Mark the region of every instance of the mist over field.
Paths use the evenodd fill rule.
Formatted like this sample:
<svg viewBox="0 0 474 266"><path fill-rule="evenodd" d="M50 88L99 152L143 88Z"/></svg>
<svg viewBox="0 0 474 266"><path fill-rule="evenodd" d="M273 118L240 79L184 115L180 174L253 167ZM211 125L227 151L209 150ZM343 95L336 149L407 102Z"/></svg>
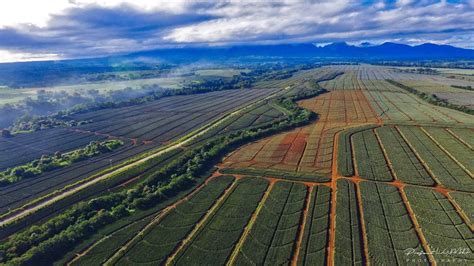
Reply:
<svg viewBox="0 0 474 266"><path fill-rule="evenodd" d="M99 0L0 1L0 265L352 265L474 265L474 45L474 1L468 0L287 1Z"/></svg>

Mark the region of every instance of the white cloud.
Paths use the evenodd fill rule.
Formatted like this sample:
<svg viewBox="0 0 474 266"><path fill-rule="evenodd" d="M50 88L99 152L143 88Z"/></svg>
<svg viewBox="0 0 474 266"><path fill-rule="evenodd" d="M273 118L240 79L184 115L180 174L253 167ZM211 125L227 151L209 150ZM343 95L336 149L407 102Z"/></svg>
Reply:
<svg viewBox="0 0 474 266"><path fill-rule="evenodd" d="M47 54L35 53L31 53L13 52L5 50L0 50L0 63L11 62L32 61L33 61L56 60L61 58L61 56L57 54Z"/></svg>
<svg viewBox="0 0 474 266"><path fill-rule="evenodd" d="M426 41L440 42L444 40L449 43L472 48L472 37L474 33L474 0L458 3L426 1L398 1L394 3L380 0L365 4L356 1L346 0L300 1L296 0L268 1L260 0L220 1L190 0L32 0L0 0L0 48L20 58L26 57L30 54L59 54L69 57L95 56L112 53L186 45L210 45L307 42L324 43L336 41L359 42L365 40L381 42L385 40L395 40L416 43ZM15 56L7 55L10 59Z"/></svg>
<svg viewBox="0 0 474 266"><path fill-rule="evenodd" d="M130 0L2 0L0 3L0 28L11 26L16 26L22 24L29 24L41 27L45 27L52 16L62 14L68 8L79 8L92 5L111 8L126 4L145 11L163 11L171 13L180 13L185 11L192 2L185 0Z"/></svg>

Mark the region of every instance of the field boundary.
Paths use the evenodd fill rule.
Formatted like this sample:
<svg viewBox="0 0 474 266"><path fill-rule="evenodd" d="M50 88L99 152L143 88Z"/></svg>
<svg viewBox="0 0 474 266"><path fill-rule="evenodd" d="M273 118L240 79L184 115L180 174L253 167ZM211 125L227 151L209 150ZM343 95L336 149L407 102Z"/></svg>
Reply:
<svg viewBox="0 0 474 266"><path fill-rule="evenodd" d="M139 156L137 160L133 161L132 159L116 167L115 170L104 170L102 175L98 174L93 177L83 180L77 184L73 184L57 192L53 192L53 194L47 195L1 216L0 217L0 228L25 217L32 213L49 206L91 186L102 181L115 177L117 175L124 173L132 168L164 154L178 148L184 147L187 143L191 142L219 125L229 118L239 114L244 110L269 99L275 97L275 94L281 93L281 89L268 96L218 118L212 122L186 135L169 145L161 148L155 151L148 152Z"/></svg>

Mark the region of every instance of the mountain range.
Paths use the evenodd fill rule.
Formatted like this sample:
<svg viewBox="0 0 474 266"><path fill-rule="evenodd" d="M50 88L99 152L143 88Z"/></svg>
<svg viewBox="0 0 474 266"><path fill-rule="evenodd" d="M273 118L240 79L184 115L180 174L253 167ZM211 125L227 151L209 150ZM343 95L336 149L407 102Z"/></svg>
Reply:
<svg viewBox="0 0 474 266"><path fill-rule="evenodd" d="M363 43L359 46L351 45L343 42L329 44L324 46L317 46L311 43L301 44L260 45L247 45L228 47L184 48L163 49L150 51L138 52L127 55L127 57L155 57L172 58L177 59L181 57L192 58L224 58L249 57L281 57L285 58L294 57L300 57L307 58L312 57L331 58L388 60L409 59L474 59L474 50L455 47L448 45L440 45L429 43L413 46L389 42L378 45L372 45L369 43Z"/></svg>
<svg viewBox="0 0 474 266"><path fill-rule="evenodd" d="M363 43L357 46L342 42L320 46L311 43L295 44L265 45L244 45L228 47L192 47L160 49L96 58L59 60L53 61L7 63L0 64L0 86L21 87L46 86L60 82L72 83L76 82L78 77L89 74L119 71L154 69L157 65L161 69L164 65L187 64L206 62L218 64L224 62L255 62L271 60L287 60L338 61L369 62L403 60L441 60L445 59L456 60L465 59L474 60L474 50L460 48L452 46L427 43L415 46L388 42L378 45Z"/></svg>

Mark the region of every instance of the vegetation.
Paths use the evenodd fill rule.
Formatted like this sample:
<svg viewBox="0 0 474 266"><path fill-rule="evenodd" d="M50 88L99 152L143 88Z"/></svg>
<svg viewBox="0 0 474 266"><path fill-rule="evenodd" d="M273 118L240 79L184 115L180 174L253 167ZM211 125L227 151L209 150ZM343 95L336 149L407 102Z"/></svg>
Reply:
<svg viewBox="0 0 474 266"><path fill-rule="evenodd" d="M31 117L27 116L23 116L12 125L10 129L13 134L33 132L46 129L60 127L72 127L84 125L89 123L92 121L83 121L67 120L63 120L50 116L35 116Z"/></svg>
<svg viewBox="0 0 474 266"><path fill-rule="evenodd" d="M372 180L383 181L391 181L393 178L391 174L386 161L385 160L383 152L377 141L376 137L373 131L369 130L359 132L353 135L354 154L356 163L357 170L360 177Z"/></svg>
<svg viewBox="0 0 474 266"><path fill-rule="evenodd" d="M302 66L275 66L242 74L249 83L258 77L275 75L267 81L255 83L261 89L218 91L200 95L165 97L155 101L67 114L38 122L39 131L13 136L6 130L0 140L0 170L13 163L28 165L44 151L57 147L73 151L85 143L104 141L109 134L129 142L116 151L0 189L2 217L0 231L0 265L52 265L208 264L348 265L437 264L456 262L467 265L474 261L472 250L473 179L474 167L472 162L474 142L472 117L467 114L431 105L387 80L400 80L399 75L417 77L416 73L408 75L385 68L363 65L341 65L301 71ZM179 147L157 155L158 148L179 138ZM75 120L92 122L71 128L58 123ZM98 177L99 181L77 191L73 189ZM415 79L402 82L421 90ZM59 154L43 157L52 161L65 156ZM25 119L24 130L36 128ZM117 159L116 164L109 168L109 158ZM47 206L38 209L34 208L49 199ZM19 158L10 158L13 152L20 154ZM69 194L57 201L55 196ZM238 107L253 102L233 113ZM17 217L11 221L2 220Z"/></svg>
<svg viewBox="0 0 474 266"><path fill-rule="evenodd" d="M410 145L414 148L421 160L431 172L434 178L436 178L444 187L465 191L474 192L474 185L471 178L468 173L451 158L431 139L418 127L400 126L400 132Z"/></svg>
<svg viewBox="0 0 474 266"><path fill-rule="evenodd" d="M471 109L466 106L462 106L450 103L446 100L440 98L434 94L429 95L425 93L419 91L415 89L402 84L393 80L388 80L386 81L405 90L416 95L423 100L435 105L452 109L474 115L474 109Z"/></svg>
<svg viewBox="0 0 474 266"><path fill-rule="evenodd" d="M306 220L299 256L299 265L325 265L328 260L327 246L329 245L329 238L328 234L330 219L330 212L331 208L330 204L331 194L331 189L324 186L314 186Z"/></svg>
<svg viewBox="0 0 474 266"><path fill-rule="evenodd" d="M144 237L139 239L137 243L127 252L116 261L118 265L126 264L127 261L132 261L136 263L146 263L151 262L163 264L166 260L185 238L199 221L201 221L206 214L219 198L223 196L224 192L234 181L233 176L222 176L212 180L201 190L187 201L179 205L168 213L160 222L146 230ZM107 258L104 254L100 254L103 260ZM160 249L155 249L154 246L160 246ZM105 261L99 262L104 263Z"/></svg>
<svg viewBox="0 0 474 266"><path fill-rule="evenodd" d="M334 262L336 265L361 264L364 259L363 250L363 235L362 233L360 216L356 194L355 184L346 180L339 180L337 184L336 220L337 228L335 239Z"/></svg>
<svg viewBox="0 0 474 266"><path fill-rule="evenodd" d="M297 240L298 226L300 223L301 214L303 211L307 189L305 185L286 182L277 182L272 189L248 235L237 255L235 262L236 265L287 265L291 263L293 248Z"/></svg>
<svg viewBox="0 0 474 266"><path fill-rule="evenodd" d="M397 188L393 186L382 184L378 184L371 182L362 182L360 185L360 191L364 215L364 221L367 230L366 237L367 237L369 260L384 265L393 265L406 263L407 257L406 250L413 247L421 248L422 246L409 215ZM421 262L428 259L425 254L421 254L417 259Z"/></svg>
<svg viewBox="0 0 474 266"><path fill-rule="evenodd" d="M466 223L461 222L462 220L460 216L455 209L443 195L426 188L414 187L406 187L405 192L416 217L419 222L428 243L434 243L430 246L431 250L445 250L449 252L433 252L434 259L438 261L454 261L452 260L462 261L470 265L474 260L474 256L471 251L472 247L469 239L472 239L472 232Z"/></svg>
<svg viewBox="0 0 474 266"><path fill-rule="evenodd" d="M407 183L430 186L435 184L434 180L432 179L427 171L407 144L399 134L395 128L386 126L375 129L376 134L380 138L383 148L392 167L397 179Z"/></svg>
<svg viewBox="0 0 474 266"><path fill-rule="evenodd" d="M92 142L83 148L72 151L62 154L58 151L53 155L44 155L39 159L33 161L26 164L7 169L7 170L0 172L0 186L5 186L22 180L26 178L33 178L42 174L43 173L66 167L76 162L83 161L96 156L113 151L124 144L121 140L114 140L116 139L99 142Z"/></svg>
<svg viewBox="0 0 474 266"><path fill-rule="evenodd" d="M472 86L464 86L456 85L452 85L450 86L456 88L461 89L473 91L474 89Z"/></svg>
<svg viewBox="0 0 474 266"><path fill-rule="evenodd" d="M351 138L355 133L374 128L376 126L371 125L367 126L363 126L349 129L342 131L339 135L338 145L337 164L338 173L343 176L349 177L355 175L353 162L353 156L351 144Z"/></svg>
<svg viewBox="0 0 474 266"><path fill-rule="evenodd" d="M313 117L312 112L299 107L292 101L288 99L280 99L278 104L292 112L286 119L255 128L237 131L214 139L203 146L187 151L180 157L161 169L156 173L145 178L135 187L131 189L98 197L88 202L76 205L39 227L31 227L27 230L12 236L7 242L0 245L0 262L9 262L17 264L25 264L29 262L42 263L50 262L83 239L89 236L104 226L129 215L136 209L147 209L186 188L192 186L194 177L206 171L214 160L221 157L234 147L261 137L308 123ZM121 175L127 175L129 171L138 171L132 168ZM54 225L58 223L62 225L58 227ZM55 230L49 230L52 225Z"/></svg>
<svg viewBox="0 0 474 266"><path fill-rule="evenodd" d="M325 175L319 174L301 173L297 173L286 171L281 171L269 169L244 168L234 168L226 167L220 171L221 173L232 174L241 174L255 176L269 176L276 177L284 179L299 181L325 182L330 181L330 178Z"/></svg>
<svg viewBox="0 0 474 266"><path fill-rule="evenodd" d="M204 226L184 249L180 251L172 262L181 265L188 265L191 263L196 263L202 265L223 265L233 250L234 246L239 239L254 211L257 207L269 183L263 179L251 178L246 179L239 180L235 188L215 214Z"/></svg>

